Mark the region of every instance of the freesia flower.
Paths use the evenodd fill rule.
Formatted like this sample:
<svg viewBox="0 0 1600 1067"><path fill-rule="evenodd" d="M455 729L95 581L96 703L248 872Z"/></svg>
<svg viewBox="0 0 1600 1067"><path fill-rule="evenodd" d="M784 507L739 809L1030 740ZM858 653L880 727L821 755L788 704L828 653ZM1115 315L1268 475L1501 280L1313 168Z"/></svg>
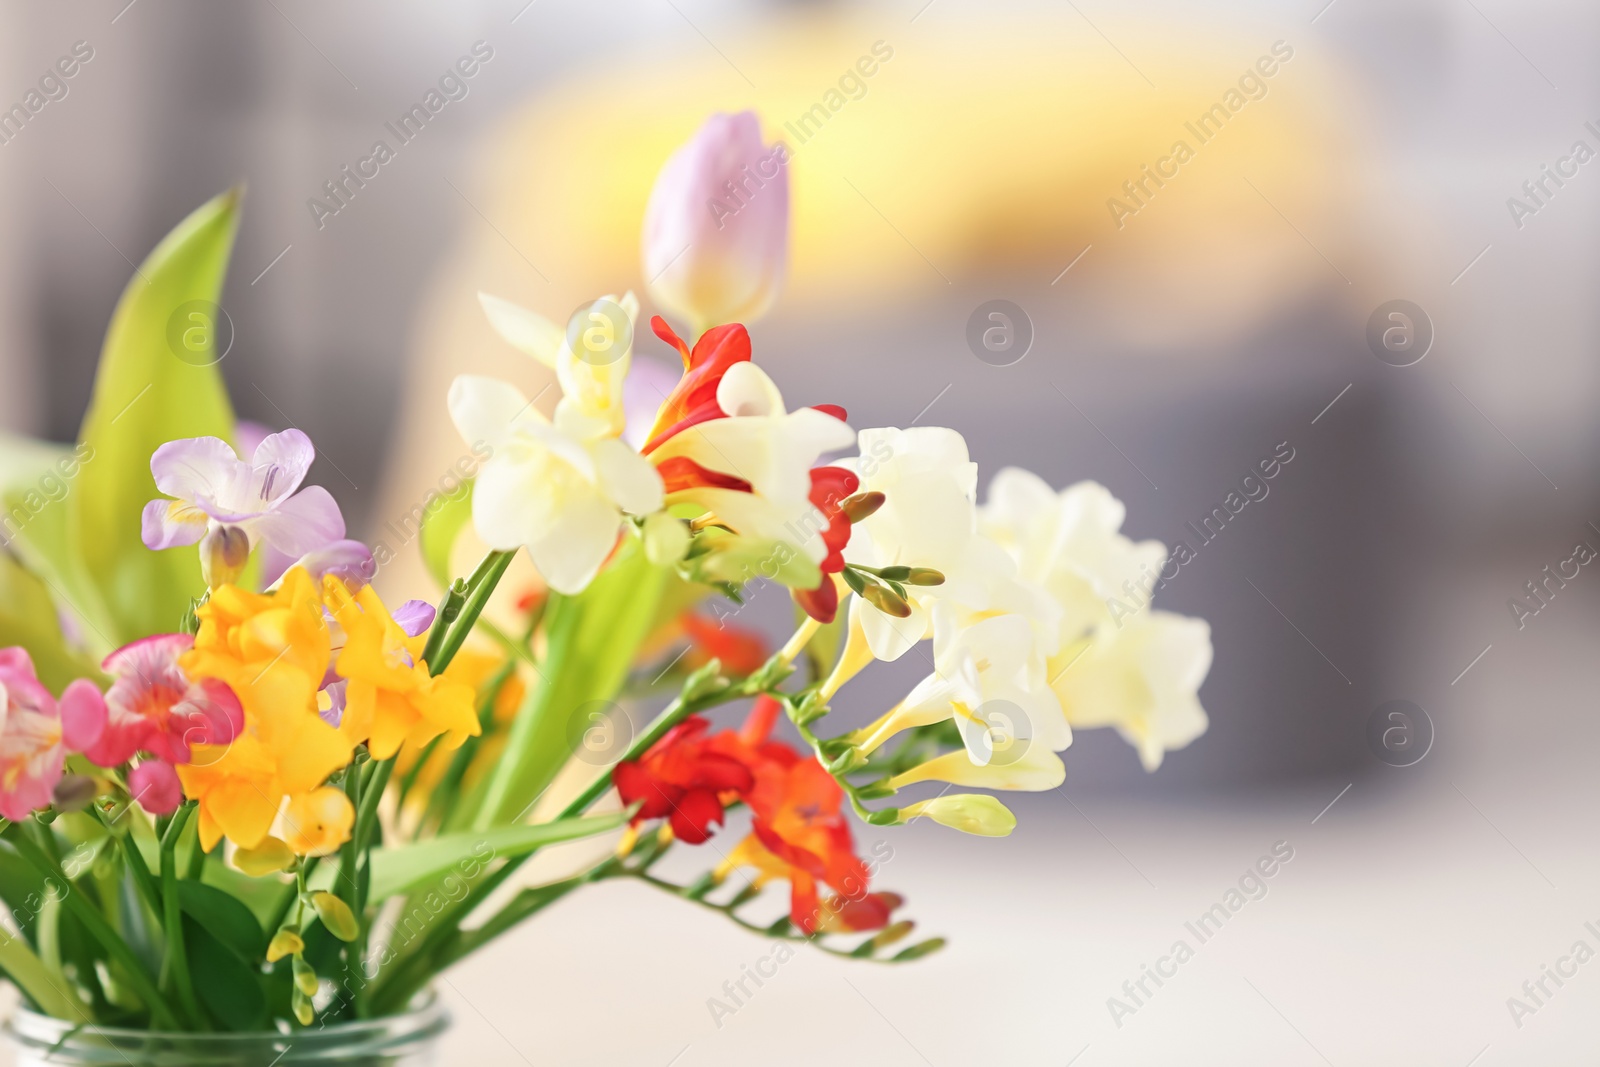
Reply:
<svg viewBox="0 0 1600 1067"><path fill-rule="evenodd" d="M1013 556L1023 576L1043 589L1061 610L1062 647L1052 654L1046 670L1069 723L1080 728L1114 726L1137 751L1147 771L1158 768L1166 751L1184 746L1205 731L1208 721L1197 695L1213 658L1207 623L1165 612L1145 610L1119 618L1109 605L1137 591L1147 596L1165 557L1164 547L1154 540L1136 543L1119 533L1126 507L1099 484L1084 481L1058 493L1034 474L1010 467L996 475L981 514L982 529Z"/></svg>
<svg viewBox="0 0 1600 1067"><path fill-rule="evenodd" d="M1163 611L1148 611L1124 622L1121 629L1065 650L1051 664L1052 686L1071 725L1080 728L1112 726L1134 747L1147 772L1159 768L1166 751L1183 747L1206 731L1208 720L1197 695L1211 664L1213 654L1207 622Z"/></svg>
<svg viewBox="0 0 1600 1067"><path fill-rule="evenodd" d="M736 868L749 868L756 871L750 882L758 888L774 880L790 881L790 922L803 933L862 932L880 929L887 925L893 912L903 901L897 894L882 892L864 893L864 881L851 894L835 893L825 899L821 897L816 877L806 868L789 862L768 849L757 834L751 833L741 840L716 869L718 879L724 878Z"/></svg>
<svg viewBox="0 0 1600 1067"><path fill-rule="evenodd" d="M1002 469L991 482L988 499L980 510L980 529L1013 556L1021 576L1045 589L1062 609L1062 634L1069 640L1113 622L1109 601L1127 597L1132 589L1147 588L1166 557L1165 547L1155 539L1136 543L1119 532L1127 508L1103 486L1086 480L1057 493L1038 475L1015 467Z"/></svg>
<svg viewBox="0 0 1600 1067"><path fill-rule="evenodd" d="M190 761L192 743L227 745L243 726L243 712L237 697L225 683L213 678L191 680L179 665L180 658L194 646L194 637L184 634L160 634L135 641L108 655L101 667L115 679L105 698L108 715L105 731L84 754L96 764L109 767L121 764L141 750L172 765Z"/></svg>
<svg viewBox="0 0 1600 1067"><path fill-rule="evenodd" d="M556 408L554 422L558 431L582 442L601 437L620 437L627 427L628 409L625 385L632 363L632 335L639 308L638 299L630 291L621 297L608 294L576 312L565 331L539 314L499 298L480 293L480 301L489 320L504 339L555 372L563 395Z"/></svg>
<svg viewBox="0 0 1600 1067"><path fill-rule="evenodd" d="M754 777L748 765L749 756L731 732L708 736L709 721L692 715L671 729L636 761L617 764L612 778L624 805L642 804L632 821L634 826L648 819L667 818L676 838L692 845L709 839L712 825L722 823L724 809L721 794L742 794L754 786Z"/></svg>
<svg viewBox="0 0 1600 1067"><path fill-rule="evenodd" d="M77 679L68 685L58 702L38 679L28 652L19 646L0 649L0 816L15 822L51 804L53 792L61 778L67 751L79 752L95 743L105 725L105 706L99 690L88 679Z"/></svg>
<svg viewBox="0 0 1600 1067"><path fill-rule="evenodd" d="M485 377L461 376L452 385L448 404L457 429L467 441L484 441L495 450L480 468L473 497L473 521L480 538L492 548L506 550L524 547L549 587L564 594L576 594L588 585L616 544L625 513L644 516L662 508L662 480L648 462L614 436L580 442L548 422L513 385Z"/></svg>
<svg viewBox="0 0 1600 1067"><path fill-rule="evenodd" d="M957 431L940 427L913 427L909 429L881 428L860 431L858 458L840 462L858 472L860 492L882 492L886 501L877 511L853 525L844 556L848 563L877 568L892 566L921 567L939 571L945 578L939 586L908 589L909 616L896 618L858 600L861 635L877 659L893 661L932 632L931 604L946 600L976 612L989 608L996 584L1015 571L1002 550L978 533L976 510L976 465L969 459L965 441Z"/></svg>
<svg viewBox="0 0 1600 1067"><path fill-rule="evenodd" d="M166 815L175 812L183 800L181 784L173 765L161 759L148 759L142 761L129 772L128 783L130 793L147 812L156 815Z"/></svg>
<svg viewBox="0 0 1600 1067"><path fill-rule="evenodd" d="M200 624L192 649L180 657L179 664L189 679L217 679L234 692L244 712L243 728L229 745L191 744L191 762L176 767L186 795L198 801L200 844L209 851L223 835L242 847L255 848L268 833L285 798L299 796L321 786L328 775L349 762L354 742L319 716L316 698L331 659L331 635L314 582L303 569L293 568L272 593L255 594L228 585L216 590L196 611Z"/></svg>
<svg viewBox="0 0 1600 1067"><path fill-rule="evenodd" d="M291 799L284 813L283 820L287 830L285 843L295 854L303 856L324 856L337 851L349 838L356 814L347 796L342 790L332 786L324 786Z"/></svg>
<svg viewBox="0 0 1600 1067"><path fill-rule="evenodd" d="M791 545L813 564L822 564L832 551L823 533L832 530L832 522L812 501L812 468L821 454L848 446L854 438L838 407L787 410L776 384L750 361L749 335L742 325L719 326L703 335L692 351L659 316L651 321L659 337L678 348L685 365L684 378L662 406L655 431L642 450L658 468L665 485L667 504L690 503L706 510L710 520L758 543Z"/></svg>
<svg viewBox="0 0 1600 1067"><path fill-rule="evenodd" d="M704 327L714 323L751 322L764 313L776 297L786 269L788 234L788 194L787 151L782 144L763 145L757 115L749 111L711 116L692 139L667 160L655 183L646 212L643 239L644 272L656 301L676 315Z"/></svg>
<svg viewBox="0 0 1600 1067"><path fill-rule="evenodd" d="M969 761L976 767L1015 764L1035 748L1052 753L1068 748L1072 736L1059 702L1047 683L1045 662L1035 649L1033 624L1021 615L1004 613L962 626L941 618L935 628L935 669L894 709L857 734L857 747L869 754L902 730L952 720L957 725ZM1054 774L1055 764L1036 756L1033 764ZM935 614L949 614L954 609L938 604Z"/></svg>
<svg viewBox="0 0 1600 1067"><path fill-rule="evenodd" d="M320 485L299 490L316 454L308 437L296 428L268 435L255 449L249 462L241 460L230 445L215 436L170 441L157 448L150 461L157 488L171 499L150 500L141 516L144 545L154 550L194 544L211 532L219 532L201 558L208 571L208 585L226 584L228 576L210 573L219 560L230 560L238 550L224 530L238 530L246 539L247 548L261 547L263 582L272 583L298 558L346 538L344 520L336 502Z"/></svg>
<svg viewBox="0 0 1600 1067"><path fill-rule="evenodd" d="M1015 815L994 797L983 794L945 794L934 798L917 802L900 809L900 822L907 823L919 818L927 818L947 827L980 836L1006 837L1014 830L1016 823Z"/></svg>
<svg viewBox="0 0 1600 1067"><path fill-rule="evenodd" d="M420 656L427 642L422 630L410 635L386 609L370 585L352 594L338 578L324 578L324 601L346 637L334 668L347 681L339 730L353 743L365 740L374 759L387 759L405 742L420 747L445 734L444 748L455 749L469 736L481 734L473 687L447 674L432 675ZM421 621L414 608L409 621Z"/></svg>

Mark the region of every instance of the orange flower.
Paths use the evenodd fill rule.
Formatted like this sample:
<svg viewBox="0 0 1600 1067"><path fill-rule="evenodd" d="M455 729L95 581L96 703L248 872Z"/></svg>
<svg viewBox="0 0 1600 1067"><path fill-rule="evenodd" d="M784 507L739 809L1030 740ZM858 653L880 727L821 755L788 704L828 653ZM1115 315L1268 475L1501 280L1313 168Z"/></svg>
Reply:
<svg viewBox="0 0 1600 1067"><path fill-rule="evenodd" d="M680 617L683 628L691 643L691 649L685 657L686 665L690 670L697 669L714 657L720 660L724 673L735 676L751 674L764 664L768 655L764 639L758 632L720 620L715 621L693 612L687 612Z"/></svg>

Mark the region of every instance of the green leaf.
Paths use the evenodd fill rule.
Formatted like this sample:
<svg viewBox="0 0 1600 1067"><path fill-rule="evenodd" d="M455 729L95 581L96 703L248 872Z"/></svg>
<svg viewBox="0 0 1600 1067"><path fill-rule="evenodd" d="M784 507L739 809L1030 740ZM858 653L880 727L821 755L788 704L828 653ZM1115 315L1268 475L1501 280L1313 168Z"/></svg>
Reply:
<svg viewBox="0 0 1600 1067"><path fill-rule="evenodd" d="M521 855L550 844L591 836L620 827L627 817L625 811L612 814L554 821L535 825L511 825L485 831L450 834L412 844L373 849L370 859L372 870L369 903L378 903L393 895L412 890L455 873L469 883L478 878L491 861Z"/></svg>
<svg viewBox="0 0 1600 1067"><path fill-rule="evenodd" d="M419 536L423 558L428 571L442 587L448 588L452 582L451 554L460 533L470 521L474 480L466 479L464 490L457 495L439 495L434 499L430 511L425 507Z"/></svg>
<svg viewBox="0 0 1600 1067"><path fill-rule="evenodd" d="M71 554L83 560L89 577L106 605L115 644L176 628L191 599L203 591L197 554L192 548L152 552L142 545L140 517L144 504L158 496L149 465L153 450L169 440L201 436L231 438L235 421L214 354L203 346L197 352L172 342L194 314L213 320L238 222L239 193L232 190L204 204L161 241L132 278L113 313L80 439L93 450L94 459L85 464L68 499L68 541ZM232 329L214 321L212 336Z"/></svg>
<svg viewBox="0 0 1600 1067"><path fill-rule="evenodd" d="M820 626L802 651L811 669L811 681L822 681L830 675L842 650L848 624L848 605L841 602L833 622ZM797 604L794 613L797 626L806 623L809 617Z"/></svg>
<svg viewBox="0 0 1600 1067"><path fill-rule="evenodd" d="M206 928L192 918L184 917L183 928L196 994L203 1005L227 1030L248 1031L263 1028L267 1021L267 1002L259 971L236 955Z"/></svg>
<svg viewBox="0 0 1600 1067"><path fill-rule="evenodd" d="M503 756L495 766L473 826L480 830L513 822L523 815L572 755L575 741L571 720L588 703L614 700L653 618L666 572L648 562L635 539L629 539L615 560L582 593L572 597L553 596L546 610L547 651L539 683L532 687L512 723Z"/></svg>
<svg viewBox="0 0 1600 1067"><path fill-rule="evenodd" d="M27 863L7 844L0 844L0 896L20 930L30 941L34 941L34 930L45 893L46 884L43 875Z"/></svg>
<svg viewBox="0 0 1600 1067"><path fill-rule="evenodd" d="M87 1007L74 994L69 986L52 978L46 966L21 938L13 935L8 931L0 930L0 968L44 1014L68 1020L86 1020L90 1018Z"/></svg>
<svg viewBox="0 0 1600 1067"><path fill-rule="evenodd" d="M41 681L54 692L60 692L68 682L79 677L100 675L95 661L80 654L70 647L61 629L55 601L47 584L26 570L11 554L0 549L0 647L20 645L29 652Z"/></svg>
<svg viewBox="0 0 1600 1067"><path fill-rule="evenodd" d="M186 916L203 926L219 941L249 964L264 958L266 938L255 916L246 904L218 888L199 882L183 880L177 883L180 908Z"/></svg>

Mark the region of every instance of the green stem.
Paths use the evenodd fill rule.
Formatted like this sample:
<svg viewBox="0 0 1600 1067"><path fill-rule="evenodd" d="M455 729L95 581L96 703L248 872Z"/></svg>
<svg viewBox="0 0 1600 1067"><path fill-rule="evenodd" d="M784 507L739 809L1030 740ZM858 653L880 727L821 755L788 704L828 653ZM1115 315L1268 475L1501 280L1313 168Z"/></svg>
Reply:
<svg viewBox="0 0 1600 1067"><path fill-rule="evenodd" d="M163 921L170 972L177 987L179 999L185 1011L199 1029L205 1030L210 1028L197 1000L192 981L185 947L176 870L176 846L195 803L191 801L182 805L174 816L161 840L162 899L164 907Z"/></svg>
<svg viewBox="0 0 1600 1067"><path fill-rule="evenodd" d="M506 570L515 557L515 550L491 552L487 555L469 582L465 601L457 618L450 627L433 656L424 655L431 674L438 675L445 670L466 639Z"/></svg>
<svg viewBox="0 0 1600 1067"><path fill-rule="evenodd" d="M153 915L158 917L164 914L160 891L137 844L131 831L126 836L118 837L112 830L112 826L96 803L89 806L107 831L109 837L116 841L124 856L125 861L132 875L136 888Z"/></svg>
<svg viewBox="0 0 1600 1067"><path fill-rule="evenodd" d="M538 850L508 859L469 892L448 916L442 913L414 950L399 961L394 970L380 979L372 1000L375 1011L398 1009L426 982L428 976L440 969L439 958L459 935L458 924L469 916ZM635 761L673 727L692 714L764 691L766 686L775 684L764 669L737 684L687 699L681 694L662 711L646 730L637 737L619 762ZM612 787L609 770L598 776L555 817L563 820L581 815ZM514 923L500 923L500 912L486 921L500 931ZM687 682L685 689L693 689L704 668ZM475 938L471 948L483 942Z"/></svg>
<svg viewBox="0 0 1600 1067"><path fill-rule="evenodd" d="M10 838L14 847L42 876L58 878L67 889L62 898L65 906L78 918L90 935L104 946L108 954L122 969L124 977L135 992L149 1007L156 1028L177 1029L179 1024L173 1009L167 1004L144 965L127 944L112 928L96 907L77 889L51 861L40 846L23 832Z"/></svg>

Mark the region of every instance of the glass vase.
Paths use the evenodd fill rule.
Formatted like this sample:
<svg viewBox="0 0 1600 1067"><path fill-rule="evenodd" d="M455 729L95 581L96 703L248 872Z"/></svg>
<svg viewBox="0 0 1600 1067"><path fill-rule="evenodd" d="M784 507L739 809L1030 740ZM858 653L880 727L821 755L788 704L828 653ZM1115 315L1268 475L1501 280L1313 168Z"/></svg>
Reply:
<svg viewBox="0 0 1600 1067"><path fill-rule="evenodd" d="M166 1032L76 1025L69 1021L18 1008L3 1028L17 1067L270 1067L305 1067L336 1064L345 1067L427 1067L444 1062L437 1055L438 1039L449 1024L449 1016L431 994L425 1002L405 1013L376 1019L280 1032L242 1033L206 1033Z"/></svg>

